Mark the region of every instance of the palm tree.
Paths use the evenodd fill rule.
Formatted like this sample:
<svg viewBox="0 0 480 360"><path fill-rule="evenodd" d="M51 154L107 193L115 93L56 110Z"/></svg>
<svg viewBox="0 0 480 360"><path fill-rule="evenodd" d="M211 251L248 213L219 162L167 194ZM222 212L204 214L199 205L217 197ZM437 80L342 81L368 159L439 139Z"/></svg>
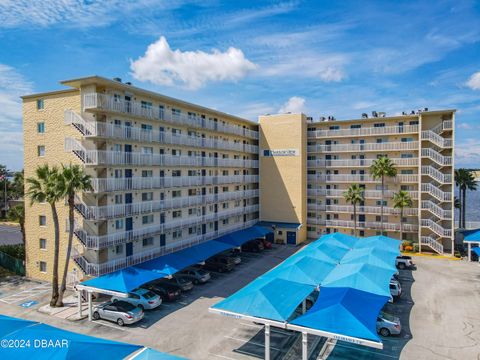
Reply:
<svg viewBox="0 0 480 360"><path fill-rule="evenodd" d="M19 205L17 205L9 209L8 213L7 215L9 220L14 221L18 221L20 228L22 236L23 245L25 246L25 209L23 204Z"/></svg>
<svg viewBox="0 0 480 360"><path fill-rule="evenodd" d="M412 207L413 202L411 197L407 191L401 190L399 192L394 194L393 197L393 207L399 209L400 209L400 240L403 240L403 218L404 208Z"/></svg>
<svg viewBox="0 0 480 360"><path fill-rule="evenodd" d="M58 188L58 182L59 172L57 167L50 168L47 164L38 167L35 171L35 177L31 177L26 180L27 184L29 184L29 188L27 191L27 195L30 199L32 205L35 203L43 203L47 202L50 206L52 214L54 229L54 260L52 270L52 292L50 306L55 307L56 305L59 294L58 287L58 273L59 251L59 244L60 240L59 233L59 224L58 215L55 203L61 199L61 194Z"/></svg>
<svg viewBox="0 0 480 360"><path fill-rule="evenodd" d="M343 194L344 197L347 202L353 205L354 225L354 235L357 236L357 217L356 213L357 205L358 204L364 201L364 189L358 184L352 184Z"/></svg>
<svg viewBox="0 0 480 360"><path fill-rule="evenodd" d="M373 162L370 168L370 173L375 180L381 179L381 193L382 191L381 198L381 232L383 235L383 224L384 220L383 217L384 203L385 177L390 177L392 178L397 176L397 170L392 160L385 156L382 156Z"/></svg>
<svg viewBox="0 0 480 360"><path fill-rule="evenodd" d="M458 210L461 215L461 202L459 198L455 196L454 199L454 208L457 209L458 209ZM459 219L458 227L459 226L460 228L461 224L461 219ZM456 173L456 170L455 171Z"/></svg>
<svg viewBox="0 0 480 360"><path fill-rule="evenodd" d="M93 190L91 183L91 177L85 174L84 170L78 165L71 165L67 167L62 166L62 170L60 173L58 186L62 197L66 198L69 209L69 229L68 242L65 262L59 294L57 301L57 306L63 306L63 296L66 289L66 283L73 239L74 227L75 194L78 192Z"/></svg>
<svg viewBox="0 0 480 360"><path fill-rule="evenodd" d="M455 170L455 184L459 187L460 199L460 204L461 208L460 213L460 223L458 227L465 228L466 222L466 195L468 190L472 191L477 190L477 184L473 175L471 171L462 168Z"/></svg>

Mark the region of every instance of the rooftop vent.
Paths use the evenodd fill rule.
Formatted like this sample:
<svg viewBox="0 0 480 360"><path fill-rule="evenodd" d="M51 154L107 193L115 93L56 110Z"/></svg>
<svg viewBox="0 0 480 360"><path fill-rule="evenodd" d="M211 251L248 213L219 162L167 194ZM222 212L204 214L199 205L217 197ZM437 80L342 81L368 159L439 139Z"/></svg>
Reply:
<svg viewBox="0 0 480 360"><path fill-rule="evenodd" d="M429 110L426 106L423 111L426 112L430 111Z"/></svg>
<svg viewBox="0 0 480 360"><path fill-rule="evenodd" d="M386 112L378 112L378 116L381 117L386 117Z"/></svg>
<svg viewBox="0 0 480 360"><path fill-rule="evenodd" d="M128 85L132 85L132 83L131 82L127 82L124 84Z"/></svg>
<svg viewBox="0 0 480 360"><path fill-rule="evenodd" d="M362 113L361 117L364 119L367 119L368 118L368 114L366 113Z"/></svg>
<svg viewBox="0 0 480 360"><path fill-rule="evenodd" d="M377 111L372 111L372 117L376 118L377 116L378 118L378 114Z"/></svg>
<svg viewBox="0 0 480 360"><path fill-rule="evenodd" d="M320 119L318 120L322 121L325 121L327 119L323 116L322 116L318 118Z"/></svg>
<svg viewBox="0 0 480 360"><path fill-rule="evenodd" d="M113 80L118 82L122 82L122 79L118 77L114 77Z"/></svg>

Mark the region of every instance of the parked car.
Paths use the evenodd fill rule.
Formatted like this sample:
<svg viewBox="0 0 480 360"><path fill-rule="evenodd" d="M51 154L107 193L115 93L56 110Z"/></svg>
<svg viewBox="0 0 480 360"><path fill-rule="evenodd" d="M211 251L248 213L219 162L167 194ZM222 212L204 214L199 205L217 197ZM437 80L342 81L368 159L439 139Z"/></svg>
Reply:
<svg viewBox="0 0 480 360"><path fill-rule="evenodd" d="M399 281L393 278L390 281L390 286L389 284L390 289L390 293L393 298L393 299L397 299L401 297L402 292L401 285Z"/></svg>
<svg viewBox="0 0 480 360"><path fill-rule="evenodd" d="M233 260L229 258L225 257L225 258L216 259L212 258L207 259L205 262L204 268L210 270L216 271L221 273L224 272L228 272L233 270L235 266L235 264Z"/></svg>
<svg viewBox="0 0 480 360"><path fill-rule="evenodd" d="M263 247L268 250L268 249L272 249L272 242L269 241L264 238L259 238L255 239L262 243Z"/></svg>
<svg viewBox="0 0 480 360"><path fill-rule="evenodd" d="M128 293L128 298L121 298L114 296L112 297L112 301L115 302L121 301L125 301L139 307L143 310L148 309L153 309L161 305L162 300L159 296L152 292L146 289L139 288Z"/></svg>
<svg viewBox="0 0 480 360"><path fill-rule="evenodd" d="M238 253L234 253L230 251L222 253L221 253L214 256L211 258L215 259L226 258L224 257L231 259L234 263L236 265L240 264L242 260L239 254Z"/></svg>
<svg viewBox="0 0 480 360"><path fill-rule="evenodd" d="M163 278L157 281L160 283L165 284L163 283L169 284L176 287L182 291L183 292L189 291L193 289L193 282L188 279L181 276L179 276L175 274L170 278Z"/></svg>
<svg viewBox="0 0 480 360"><path fill-rule="evenodd" d="M180 298L181 292L179 288L166 283L152 282L154 283L149 283L142 286L142 288L149 290L157 295L161 297L162 301L171 302L176 300Z"/></svg>
<svg viewBox="0 0 480 360"><path fill-rule="evenodd" d="M412 268L414 265L411 256L402 255L402 256L397 256L395 265L400 269Z"/></svg>
<svg viewBox="0 0 480 360"><path fill-rule="evenodd" d="M191 281L195 284L203 284L210 280L211 276L209 272L205 270L204 269L191 267L191 268L184 269L184 270L179 273L178 272L178 276L182 277Z"/></svg>
<svg viewBox="0 0 480 360"><path fill-rule="evenodd" d="M120 326L124 326L126 324L132 324L137 322L144 318L144 311L140 308L128 302L124 301L118 301L114 302L110 301L99 305L94 308L93 317L94 321L95 320L103 319L115 322Z"/></svg>
<svg viewBox="0 0 480 360"><path fill-rule="evenodd" d="M382 311L377 318L376 326L377 332L381 335L385 337L392 335L399 335L401 332L401 326L400 319Z"/></svg>
<svg viewBox="0 0 480 360"><path fill-rule="evenodd" d="M260 241L256 240L251 240L242 245L241 250L247 252L256 252L256 253L260 252L264 250L264 246L263 245Z"/></svg>

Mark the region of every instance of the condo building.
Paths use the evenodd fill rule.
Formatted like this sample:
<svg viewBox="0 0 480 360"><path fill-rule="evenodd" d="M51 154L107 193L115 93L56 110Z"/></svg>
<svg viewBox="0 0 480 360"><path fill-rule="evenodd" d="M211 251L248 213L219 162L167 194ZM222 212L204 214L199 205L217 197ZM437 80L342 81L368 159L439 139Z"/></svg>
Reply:
<svg viewBox="0 0 480 360"><path fill-rule="evenodd" d="M381 182L369 175L369 167L379 156L389 156L397 167L398 176L386 179L384 206L384 230L388 236L398 238L402 219L404 238L419 242L423 248L443 253L451 250L453 239L453 188L454 110L417 112L413 114L389 117L381 116L341 121L326 119L315 121L303 114L284 114L260 116L258 123L135 87L120 80L93 76L60 82L69 89L23 96L25 178L33 176L38 165L80 164L92 178L93 190L77 194L71 276L77 280L113 272L260 223L273 230L275 243L297 244L336 231L353 234L353 207L345 202L343 194L350 184L357 183L364 188L365 201L357 207L357 226L360 237L380 234ZM50 281L53 264L54 234L52 215L48 204L26 204L26 269L28 277ZM68 233L68 206L63 202L57 204L60 226L60 270L65 262ZM412 207L404 210L404 218L400 219L398 209L393 208L392 195L399 190L408 191L414 201Z"/></svg>

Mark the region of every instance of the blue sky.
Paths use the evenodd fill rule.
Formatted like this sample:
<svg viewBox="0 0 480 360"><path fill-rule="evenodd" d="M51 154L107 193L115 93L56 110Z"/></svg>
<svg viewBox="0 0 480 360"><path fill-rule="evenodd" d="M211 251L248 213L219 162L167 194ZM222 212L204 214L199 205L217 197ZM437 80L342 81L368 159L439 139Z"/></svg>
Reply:
<svg viewBox="0 0 480 360"><path fill-rule="evenodd" d="M111 77L118 76L139 86L254 120L258 115L283 111L302 111L314 117L333 115L338 119L357 117L363 112L380 111L395 114L425 107L432 109L457 108L457 166L480 167L480 3L473 1L299 1L140 0L125 2L117 0L51 0L44 2L24 0L1 0L0 6L0 133L2 140L0 162L12 169L22 168L21 106L19 95L60 89L59 80L95 74Z"/></svg>

